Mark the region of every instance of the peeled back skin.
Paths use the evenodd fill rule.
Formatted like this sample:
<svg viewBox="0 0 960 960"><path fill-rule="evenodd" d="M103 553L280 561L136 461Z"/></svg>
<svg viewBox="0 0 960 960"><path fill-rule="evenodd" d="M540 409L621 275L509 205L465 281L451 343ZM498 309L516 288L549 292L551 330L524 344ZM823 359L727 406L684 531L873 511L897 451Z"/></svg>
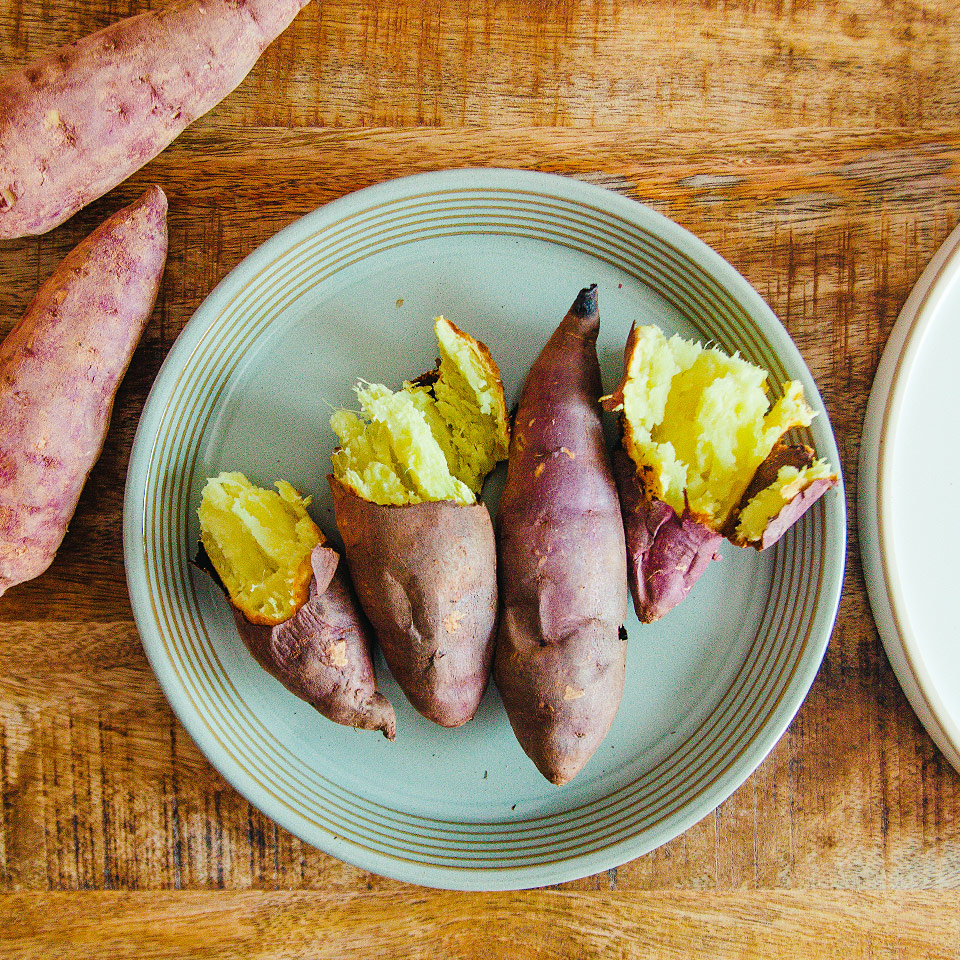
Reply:
<svg viewBox="0 0 960 960"><path fill-rule="evenodd" d="M461 505L447 501L415 503L402 506L376 504L361 498L332 475L329 479L339 529L357 595L372 624L389 669L414 707L425 717L444 727L457 727L474 717L488 683L496 633L497 613L496 547L490 514L484 504Z"/></svg>
<svg viewBox="0 0 960 960"><path fill-rule="evenodd" d="M393 707L376 689L371 630L357 603L336 551L325 545L322 533L306 512L308 504L286 481L276 483L276 492L255 486L236 470L210 478L204 487L198 512L202 531L196 565L210 574L228 597L241 639L258 664L292 692L333 722L361 729L379 730L393 741L396 723Z"/></svg>
<svg viewBox="0 0 960 960"><path fill-rule="evenodd" d="M105 442L116 394L153 309L167 257L167 200L162 190L154 185L135 202L115 213L66 256L40 289L24 315L0 347L0 592L41 575L52 563L74 513L83 488Z"/></svg>
<svg viewBox="0 0 960 960"><path fill-rule="evenodd" d="M341 443L332 455L331 487L337 525L344 542L347 562L360 602L373 625L388 666L406 697L421 714L441 726L456 727L470 719L478 709L489 678L497 618L496 552L493 527L487 507L477 499L487 475L508 453L509 425L500 373L488 349L442 316L434 324L440 352L437 369L408 382L395 392L382 385L361 382L356 389L361 411L337 410L330 422Z"/></svg>
<svg viewBox="0 0 960 960"><path fill-rule="evenodd" d="M547 779L558 785L568 782L581 770L608 732L621 702L625 673L626 639L622 631L628 601L623 524L600 418L601 378L595 345L600 327L595 286L582 290L530 370L514 419L506 484L499 503L497 522L502 611L494 663L494 678L519 744Z"/></svg>
<svg viewBox="0 0 960 960"><path fill-rule="evenodd" d="M797 381L784 384L782 397L770 404L766 371L742 358L676 336L668 338L657 326L633 326L626 344L623 380L603 405L621 413L622 449L614 456L627 544L630 586L639 619L653 623L684 599L712 561L721 557L717 549L724 536L736 545L767 549L821 496L838 482L837 474L806 445L786 443L782 438L789 429L808 426L814 416Z"/></svg>
<svg viewBox="0 0 960 960"><path fill-rule="evenodd" d="M838 483L838 477L821 461L817 461L815 451L804 444L789 444L778 442L754 476L723 533L740 546L752 546L759 550L765 550L777 542L821 496Z"/></svg>

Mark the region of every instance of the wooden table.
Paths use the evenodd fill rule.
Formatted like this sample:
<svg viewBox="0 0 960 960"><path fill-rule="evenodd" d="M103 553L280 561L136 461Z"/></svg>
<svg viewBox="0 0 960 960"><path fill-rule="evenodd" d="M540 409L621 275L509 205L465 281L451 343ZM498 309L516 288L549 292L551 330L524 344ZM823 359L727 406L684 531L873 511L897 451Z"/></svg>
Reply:
<svg viewBox="0 0 960 960"><path fill-rule="evenodd" d="M913 283L960 216L960 19L952 0L328 0L308 6L233 94L133 178L44 238L0 243L0 333L9 330L58 260L108 214L157 181L170 199L170 256L157 308L118 397L109 439L53 568L0 600L0 954L21 957L551 957L955 957L960 955L960 781L916 720L887 662L868 606L858 546L855 497L861 425L870 385L889 331ZM243 800L213 769L175 719L145 659L129 606L121 554L121 498L131 442L150 383L179 331L217 281L280 226L349 191L408 173L469 165L533 168L583 178L649 204L702 237L747 276L786 324L822 391L841 450L850 518L846 584L830 649L807 700L784 737L754 775L715 812L667 846L616 869L550 890L469 896L432 891L368 875L300 843ZM0 64L15 66L160 0L0 0ZM946 440L955 433L951 411L942 414Z"/></svg>

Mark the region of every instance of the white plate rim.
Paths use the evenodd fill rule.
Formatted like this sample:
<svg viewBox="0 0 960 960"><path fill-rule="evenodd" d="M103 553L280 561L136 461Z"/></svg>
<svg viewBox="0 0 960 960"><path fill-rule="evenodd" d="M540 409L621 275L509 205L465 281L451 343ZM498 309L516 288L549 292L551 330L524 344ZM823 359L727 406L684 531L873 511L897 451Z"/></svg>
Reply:
<svg viewBox="0 0 960 960"><path fill-rule="evenodd" d="M894 509L889 480L897 431L911 372L950 281L960 269L960 225L945 239L913 287L894 324L878 365L865 413L859 469L858 509L861 549L868 596L880 637L901 687L925 729L949 762L960 772L960 723L940 695L923 657L923 640L915 631L906 612L906 599L896 575L891 515Z"/></svg>
<svg viewBox="0 0 960 960"><path fill-rule="evenodd" d="M463 168L411 175L346 194L281 229L250 254L217 285L185 327L165 359L149 393L130 462L146 457L152 442L153 401L197 346L203 331L193 320L204 311L215 313L232 295L242 268L248 269L295 237L310 218L348 216L351 211L403 191L420 191L478 184L554 191L555 197L581 199L585 196L628 220L642 218L647 226L656 222L682 252L693 257L703 270L721 283L759 325L775 353L801 379L811 404L823 411L820 395L794 342L758 292L728 262L696 236L648 206L588 182L552 174L492 168ZM825 654L838 609L846 557L846 514L842 477L831 510L836 545L825 557L827 582L811 633L810 655L798 664L787 691L751 746L684 814L673 819L669 836L643 843L619 841L599 851L553 863L486 870L391 863L378 855L366 856L334 837L319 847L345 861L388 877L443 888L470 890L520 889L572 880L609 869L652 850L688 829L730 796L762 762L786 730L806 696ZM179 719L213 764L244 797L297 836L303 836L287 818L263 806L263 798L255 799L244 774L212 744L202 718L193 715L193 705L179 689L176 673L144 643L147 655ZM142 537L137 485L128 473L124 510L124 538L128 585L141 633L152 629L148 620L136 613L144 593L144 577L138 566L138 542ZM840 468L840 457L825 412L826 432L819 453Z"/></svg>

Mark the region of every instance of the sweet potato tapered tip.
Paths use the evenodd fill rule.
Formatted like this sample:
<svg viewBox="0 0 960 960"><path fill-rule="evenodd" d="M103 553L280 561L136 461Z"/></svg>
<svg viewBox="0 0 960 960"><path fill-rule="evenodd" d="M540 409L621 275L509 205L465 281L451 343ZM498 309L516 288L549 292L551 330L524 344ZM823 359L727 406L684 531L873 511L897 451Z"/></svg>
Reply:
<svg viewBox="0 0 960 960"><path fill-rule="evenodd" d="M578 294L570 309L569 313L575 316L586 318L591 316L598 315L598 288L596 284L592 284L582 289Z"/></svg>

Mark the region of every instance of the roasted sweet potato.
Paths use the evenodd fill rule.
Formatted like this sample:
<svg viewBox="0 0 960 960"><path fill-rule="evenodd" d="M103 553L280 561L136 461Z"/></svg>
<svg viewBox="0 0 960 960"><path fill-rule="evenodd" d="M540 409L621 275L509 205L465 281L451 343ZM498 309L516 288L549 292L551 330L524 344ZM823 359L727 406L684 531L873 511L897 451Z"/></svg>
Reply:
<svg viewBox="0 0 960 960"><path fill-rule="evenodd" d="M137 201L116 213L69 253L41 288L21 319L0 347L0 591L36 577L48 569L65 535L83 487L104 445L115 395L154 306L167 254L166 199L159 187L152 187Z"/></svg>
<svg viewBox="0 0 960 960"><path fill-rule="evenodd" d="M619 503L602 429L599 401L601 384L596 348L599 325L596 286L582 290L531 368L514 419L506 482L497 513L498 555L502 609L494 663L494 678L519 743L548 781L563 785L576 775L594 753L611 726L622 698L627 640L622 630L628 602L624 534Z"/></svg>
<svg viewBox="0 0 960 960"><path fill-rule="evenodd" d="M620 447L613 451L613 466L624 520L628 581L635 609L641 622L653 622L684 599L711 561L720 559L721 534L695 518L686 507L679 513L661 500L647 497L634 464L624 449Z"/></svg>
<svg viewBox="0 0 960 960"><path fill-rule="evenodd" d="M307 513L308 502L283 480L276 484L276 492L253 486L241 472L225 472L206 481L198 511L202 533L196 564L211 574L230 600L239 635L257 663L295 694L336 724L381 731L389 739L394 739L396 721L392 705L376 690L371 632L339 563L339 555L324 543L323 534Z"/></svg>
<svg viewBox="0 0 960 960"><path fill-rule="evenodd" d="M466 722L475 715L489 678L497 615L496 549L489 511L477 498L486 476L507 453L509 431L503 387L497 367L486 347L440 316L435 325L441 355L436 369L394 392L379 384L358 384L356 391L362 411L338 411L330 421L341 442L333 454L331 484L337 525L344 542L346 559L361 603L371 621L391 672L414 707L430 720L449 728Z"/></svg>
<svg viewBox="0 0 960 960"><path fill-rule="evenodd" d="M838 477L826 462L818 459L813 449L803 444L788 444L778 441L760 466L724 528L724 534L739 546L751 546L759 550L765 550L774 544L824 494L838 483Z"/></svg>
<svg viewBox="0 0 960 960"><path fill-rule="evenodd" d="M338 526L358 597L373 626L387 664L407 698L422 715L443 726L459 726L474 716L489 680L497 611L496 550L490 515L484 504L463 505L448 501L415 503L399 506L370 503L331 476L330 480Z"/></svg>
<svg viewBox="0 0 960 960"><path fill-rule="evenodd" d="M603 404L609 410L621 411L623 450L616 455L616 470L627 540L630 585L639 619L648 623L660 618L687 595L711 560L719 558L718 547L724 536L739 546L769 547L825 492L839 481L834 470L804 445L789 445L780 438L791 428L809 425L814 415L798 382L785 383L782 396L770 406L766 371L742 358L677 337L668 338L657 326L634 326L626 344L623 380Z"/></svg>
<svg viewBox="0 0 960 960"><path fill-rule="evenodd" d="M59 49L27 67L13 71L0 78L0 239L43 234L118 184L158 154L192 122L213 107L241 82L269 43L286 28L308 0L180 0L159 9L125 19Z"/></svg>

